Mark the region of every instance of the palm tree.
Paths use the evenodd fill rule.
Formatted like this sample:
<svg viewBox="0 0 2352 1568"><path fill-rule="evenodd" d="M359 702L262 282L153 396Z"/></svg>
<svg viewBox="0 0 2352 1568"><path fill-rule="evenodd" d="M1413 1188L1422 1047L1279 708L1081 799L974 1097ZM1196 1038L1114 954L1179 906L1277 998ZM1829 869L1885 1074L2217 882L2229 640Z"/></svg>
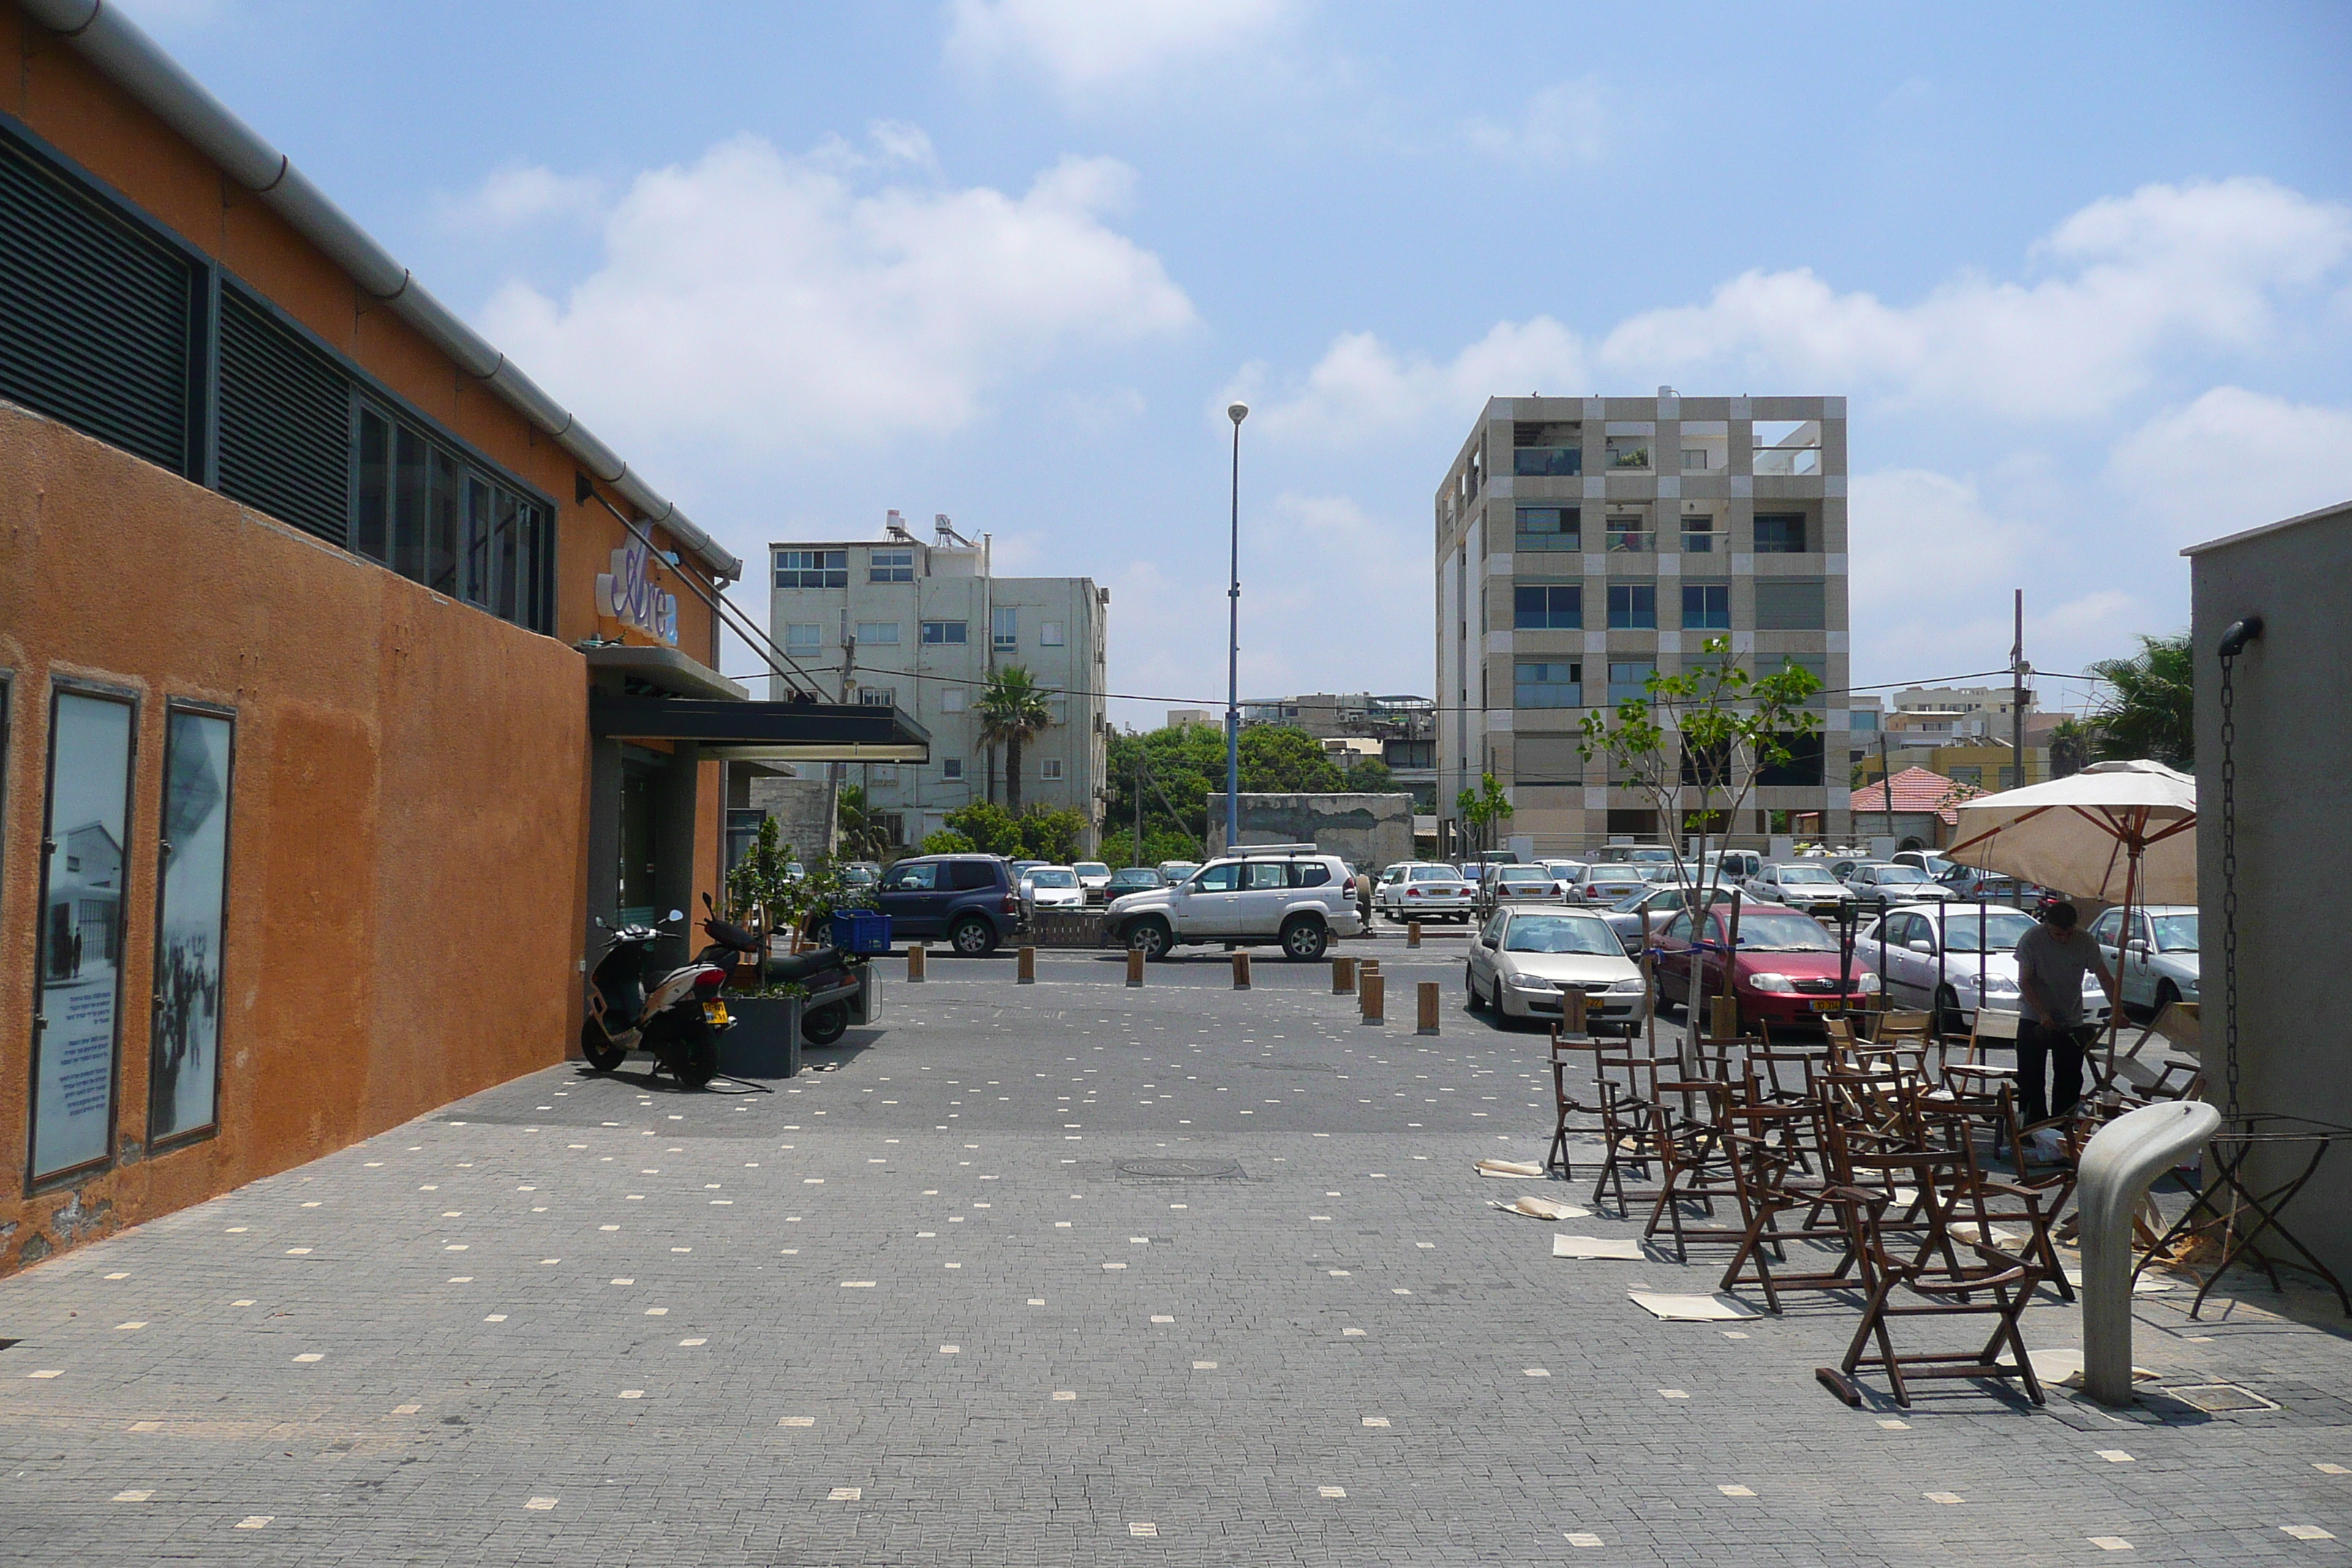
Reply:
<svg viewBox="0 0 2352 1568"><path fill-rule="evenodd" d="M1052 716L1044 692L1025 668L1012 664L992 671L978 702L982 743L1005 747L1008 809L1017 815L1021 809L1022 752L1024 743L1049 725Z"/></svg>
<svg viewBox="0 0 2352 1568"><path fill-rule="evenodd" d="M2141 637L2142 653L2132 658L2092 663L2089 672L2109 682L2111 693L2094 716L2101 755L2110 759L2152 759L2183 770L2194 766L2193 664L2189 636L2184 633L2171 637Z"/></svg>
<svg viewBox="0 0 2352 1568"><path fill-rule="evenodd" d="M835 806L841 858L845 859L881 859L888 853L890 842L887 826L880 813L869 805L863 786L846 785L840 790Z"/></svg>

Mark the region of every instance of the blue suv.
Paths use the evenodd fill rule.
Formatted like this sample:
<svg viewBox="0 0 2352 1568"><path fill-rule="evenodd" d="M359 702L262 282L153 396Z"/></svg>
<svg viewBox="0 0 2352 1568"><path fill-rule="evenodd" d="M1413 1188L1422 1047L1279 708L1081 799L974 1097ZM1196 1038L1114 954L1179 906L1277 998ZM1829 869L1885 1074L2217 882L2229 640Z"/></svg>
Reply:
<svg viewBox="0 0 2352 1568"><path fill-rule="evenodd" d="M878 908L891 919L894 938L933 939L944 937L956 953L969 957L984 957L1014 934L1021 909L1008 863L999 857L978 853L911 857L896 862L884 873L877 889Z"/></svg>

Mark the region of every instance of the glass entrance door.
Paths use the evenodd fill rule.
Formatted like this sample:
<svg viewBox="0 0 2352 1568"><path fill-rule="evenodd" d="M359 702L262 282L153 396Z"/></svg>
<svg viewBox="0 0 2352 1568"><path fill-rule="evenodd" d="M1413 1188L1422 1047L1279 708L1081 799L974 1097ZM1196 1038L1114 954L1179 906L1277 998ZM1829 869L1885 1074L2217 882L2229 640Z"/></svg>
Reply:
<svg viewBox="0 0 2352 1568"><path fill-rule="evenodd" d="M655 918L655 773L650 767L625 763L621 784L617 914L622 924L652 924Z"/></svg>

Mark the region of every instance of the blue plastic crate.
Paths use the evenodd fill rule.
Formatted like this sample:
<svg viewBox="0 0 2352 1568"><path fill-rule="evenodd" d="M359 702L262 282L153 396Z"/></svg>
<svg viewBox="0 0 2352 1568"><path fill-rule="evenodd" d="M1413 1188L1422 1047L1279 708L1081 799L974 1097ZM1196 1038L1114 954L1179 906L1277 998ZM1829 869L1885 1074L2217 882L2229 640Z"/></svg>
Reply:
<svg viewBox="0 0 2352 1568"><path fill-rule="evenodd" d="M831 936L833 945L845 952L868 955L887 954L892 947L891 918L881 912L865 910L837 910L831 914Z"/></svg>

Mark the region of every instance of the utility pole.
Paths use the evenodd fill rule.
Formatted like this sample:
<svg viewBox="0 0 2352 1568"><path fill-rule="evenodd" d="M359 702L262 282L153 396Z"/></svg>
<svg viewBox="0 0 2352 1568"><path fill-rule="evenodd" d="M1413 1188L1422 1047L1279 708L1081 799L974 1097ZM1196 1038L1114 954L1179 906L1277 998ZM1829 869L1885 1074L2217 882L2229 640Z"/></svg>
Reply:
<svg viewBox="0 0 2352 1568"><path fill-rule="evenodd" d="M1894 809L1891 784L1891 775L1886 736L1883 722L1879 733L1879 746L1882 766L1882 787L1886 836L1892 837L1895 834Z"/></svg>
<svg viewBox="0 0 2352 1568"><path fill-rule="evenodd" d="M2012 715L2011 736L2015 767L2014 781L2016 787L2023 787L2028 782L2024 732L2025 680L2031 669L2025 661L2022 649L2022 587L2015 590L2014 611L2014 638L2012 649Z"/></svg>
<svg viewBox="0 0 2352 1568"><path fill-rule="evenodd" d="M1139 734L1136 759L1133 809L1134 813L1134 847L1132 863L1140 866L1143 844L1143 749L1141 738Z"/></svg>

